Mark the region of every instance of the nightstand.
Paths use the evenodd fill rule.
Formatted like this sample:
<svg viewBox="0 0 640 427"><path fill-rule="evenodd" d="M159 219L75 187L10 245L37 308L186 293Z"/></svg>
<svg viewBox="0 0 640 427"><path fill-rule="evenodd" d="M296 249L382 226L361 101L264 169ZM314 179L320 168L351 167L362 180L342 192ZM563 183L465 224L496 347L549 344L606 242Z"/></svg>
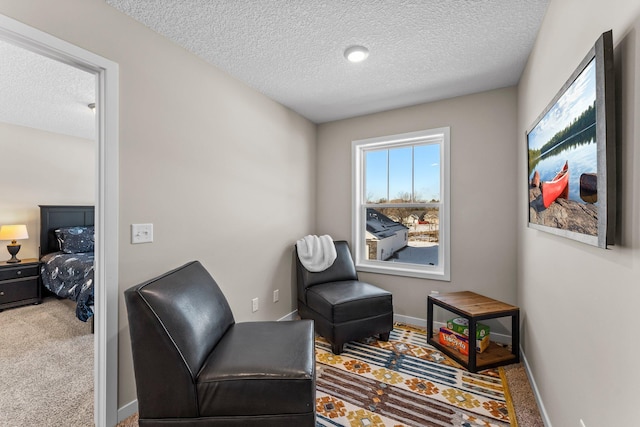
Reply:
<svg viewBox="0 0 640 427"><path fill-rule="evenodd" d="M39 268L40 264L38 259L24 259L19 263L14 263L0 262L0 310L4 309L32 303L37 304L41 303L40 276Z"/></svg>

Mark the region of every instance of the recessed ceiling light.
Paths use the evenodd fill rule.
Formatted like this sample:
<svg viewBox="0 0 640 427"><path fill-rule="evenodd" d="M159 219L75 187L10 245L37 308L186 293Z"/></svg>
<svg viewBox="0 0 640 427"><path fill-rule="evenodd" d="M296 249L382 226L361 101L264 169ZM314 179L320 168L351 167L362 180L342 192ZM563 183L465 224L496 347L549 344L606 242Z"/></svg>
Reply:
<svg viewBox="0 0 640 427"><path fill-rule="evenodd" d="M344 55L349 61L355 63L364 61L368 57L369 53L368 49L363 46L351 46L345 50Z"/></svg>

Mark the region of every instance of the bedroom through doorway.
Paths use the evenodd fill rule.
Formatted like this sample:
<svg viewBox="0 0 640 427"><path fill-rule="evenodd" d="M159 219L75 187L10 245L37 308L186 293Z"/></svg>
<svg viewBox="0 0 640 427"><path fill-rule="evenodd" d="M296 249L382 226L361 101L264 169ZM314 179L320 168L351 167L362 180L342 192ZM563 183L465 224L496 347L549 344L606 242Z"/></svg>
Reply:
<svg viewBox="0 0 640 427"><path fill-rule="evenodd" d="M64 85L59 84L63 79L59 75L44 77L40 66L16 57L9 60L4 51L1 55L0 80L3 97L0 102L0 143L4 158L11 158L11 166L3 169L12 171L11 191L2 188L3 202L0 206L0 223L26 223L29 229L30 238L22 241L20 256L37 258L39 254L39 204L95 205L95 239L94 286L95 334L90 335L89 346L93 346L93 356L89 361L93 389L86 392L87 397L94 402L89 425L112 426L118 422L117 391L117 287L118 143L118 65L107 59L0 14L0 42L3 48L18 50L22 53L87 75L93 90L93 102L85 100L78 82ZM57 110L48 114L38 114L36 105L61 100L52 95L53 86L60 87L64 98L73 100L75 110L81 114L88 112L93 125L90 136L68 135L59 128L43 128L15 118L20 115L39 118L50 116L49 124L64 124L63 109L59 103ZM36 311L44 304L12 308L0 314L0 323L8 323L11 317L20 317L20 309ZM20 80L28 81L28 87L8 101L4 95L6 86L17 86ZM6 403L17 405L21 401L4 385L0 395L4 409ZM35 369L32 373L34 379L64 383L64 379L55 375L42 375L47 371ZM41 390L38 397L27 400L26 408L45 413L39 401L44 394ZM91 155L77 155L76 150L69 151L71 146L86 148L87 140L91 147ZM36 103L19 109L19 104L28 94L33 95ZM46 144L60 143L63 139L65 149L54 154ZM9 65L23 65L22 75L8 73ZM54 185L62 175L66 184L61 190ZM29 356L13 360L18 365L28 362ZM75 309L72 305L71 313L75 321ZM48 190L48 194L39 193L40 189ZM52 86L44 90L39 84ZM38 423L28 425L50 425Z"/></svg>
<svg viewBox="0 0 640 427"><path fill-rule="evenodd" d="M0 104L0 148L4 158L12 160L0 170L0 193L4 195L0 211L0 224L26 224L29 238L22 241L18 258L42 260L41 255L46 253L40 245L41 223L40 205L94 205L96 197L96 158L97 154L95 105L97 84L96 75L0 39L0 57L2 61L0 88L3 94ZM78 256L88 257L89 253L53 255L45 276L41 278L42 304L9 308L0 314L0 323L5 324L7 346L0 353L0 364L6 383L1 393L13 400L0 417L0 424L45 425L50 421L46 417L68 401L71 411L66 413L80 425L92 425L94 417L94 342L92 331L94 303L93 246L85 268L74 263ZM0 260L5 261L2 246ZM48 288L42 285L42 279L46 279ZM76 308L82 313L81 317L76 315Z"/></svg>

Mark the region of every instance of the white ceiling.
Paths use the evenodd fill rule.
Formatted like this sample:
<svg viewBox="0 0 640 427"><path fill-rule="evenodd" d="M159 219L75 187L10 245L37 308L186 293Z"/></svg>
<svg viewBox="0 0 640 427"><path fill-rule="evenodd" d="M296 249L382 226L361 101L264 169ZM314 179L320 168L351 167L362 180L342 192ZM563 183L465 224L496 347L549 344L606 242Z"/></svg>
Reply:
<svg viewBox="0 0 640 427"><path fill-rule="evenodd" d="M315 122L320 123L514 85L518 82L550 0L199 0L104 0L109 4L273 99ZM95 118L86 105L95 101L95 79L93 75L0 41L0 121L91 139L95 136ZM348 63L343 55L344 49L355 44L365 45L370 51L369 59L359 64Z"/></svg>
<svg viewBox="0 0 640 427"><path fill-rule="evenodd" d="M104 0L109 4L263 93L313 121L319 123L441 99L514 85L518 82L538 31L549 0ZM359 43L369 48L370 56L364 63L350 64L343 56L345 48Z"/></svg>
<svg viewBox="0 0 640 427"><path fill-rule="evenodd" d="M95 139L95 114L88 108L88 104L95 102L95 93L96 81L94 75L33 52L0 40L0 122L8 123L88 139Z"/></svg>

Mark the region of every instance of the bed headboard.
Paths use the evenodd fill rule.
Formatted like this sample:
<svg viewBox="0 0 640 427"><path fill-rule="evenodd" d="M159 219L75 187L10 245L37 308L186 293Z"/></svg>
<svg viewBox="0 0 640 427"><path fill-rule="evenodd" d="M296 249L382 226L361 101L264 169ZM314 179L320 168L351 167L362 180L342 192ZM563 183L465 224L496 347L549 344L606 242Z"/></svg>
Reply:
<svg viewBox="0 0 640 427"><path fill-rule="evenodd" d="M49 253L59 251L59 245L54 230L60 227L79 226L85 226L94 225L94 206L50 205L39 205L40 209L40 257Z"/></svg>

